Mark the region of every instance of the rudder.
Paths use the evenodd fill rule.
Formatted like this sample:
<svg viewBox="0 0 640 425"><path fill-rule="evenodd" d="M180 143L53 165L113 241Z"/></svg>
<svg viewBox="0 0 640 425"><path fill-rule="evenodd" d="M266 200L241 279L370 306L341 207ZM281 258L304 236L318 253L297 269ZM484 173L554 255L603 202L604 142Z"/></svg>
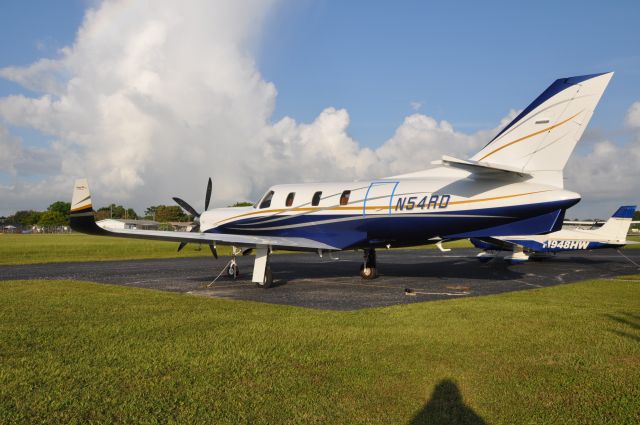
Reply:
<svg viewBox="0 0 640 425"><path fill-rule="evenodd" d="M562 172L569 158L590 120L593 112L614 73L605 73L558 79L552 84L500 132L479 152L470 159L482 163L510 167L531 175L539 182L563 187Z"/></svg>

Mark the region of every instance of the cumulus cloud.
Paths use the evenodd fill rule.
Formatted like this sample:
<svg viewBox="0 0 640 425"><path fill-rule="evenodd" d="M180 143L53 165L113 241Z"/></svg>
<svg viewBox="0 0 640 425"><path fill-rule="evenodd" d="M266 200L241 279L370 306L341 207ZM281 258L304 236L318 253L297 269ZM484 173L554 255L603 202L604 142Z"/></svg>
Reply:
<svg viewBox="0 0 640 425"><path fill-rule="evenodd" d="M632 104L627 113L626 118L626 123L628 127L633 128L640 128L640 100Z"/></svg>
<svg viewBox="0 0 640 425"><path fill-rule="evenodd" d="M255 64L253 50L264 22L277 4L264 0L226 1L192 0L177 7L170 0L138 1L105 1L87 12L73 44L61 50L58 58L44 58L27 67L0 68L0 77L12 80L38 94L31 96L17 95L0 98L0 119L11 127L32 128L48 136L52 142L45 148L32 148L0 127L0 214L27 207L42 208L46 202L69 197L74 178L87 176L100 204L117 201L140 209L151 204L172 202L169 197L179 195L201 208L206 177L214 177L214 205L221 206L242 199L256 199L268 185L282 182L348 180L398 174L426 168L444 153L465 157L478 151L516 112L512 111L498 127L469 134L455 129L453 125L416 112L405 118L392 137L375 150L363 147L348 134L349 116L347 110L328 107L309 123L300 123L289 117L271 122L277 94L274 84L264 80ZM617 145L596 144L585 160L593 164L616 155ZM626 120L630 128L639 123L640 106L634 104ZM594 176L579 174L585 171L576 166L571 178L585 182Z"/></svg>
<svg viewBox="0 0 640 425"><path fill-rule="evenodd" d="M566 169L567 187L582 194L583 202L576 207L576 211L587 217L594 217L594 211L603 217L613 212L617 206L624 204L640 204L640 190L637 185L640 180L640 122L640 102L635 102L629 107L625 121L631 132L631 139L626 143L617 143L605 137L591 145L591 149L587 153L575 154L570 159Z"/></svg>
<svg viewBox="0 0 640 425"><path fill-rule="evenodd" d="M48 148L58 161L59 173L47 178L48 195L66 199L74 178L86 175L100 198L109 201L116 199L139 207L168 200L174 194L201 203L204 183L210 174L215 180L215 204L222 205L240 199L254 199L269 185L277 182L364 178L412 170L412 166L424 167L416 158L408 162L389 155L394 148L388 146L377 151L361 147L348 133L349 112L328 107L311 123L299 123L288 116L273 124L271 118L276 98L276 87L262 78L255 64L251 49L262 22L274 6L272 2L259 0L236 2L196 0L177 8L171 1L106 1L87 13L74 44L62 49L58 59L42 59L24 68L10 67L0 70L0 75L41 94L36 96L17 95L0 98L0 118L13 126L36 129L57 141ZM455 132L449 124L416 114L409 117L387 144L402 146L405 152L423 141L438 150L437 143L452 135L468 145L468 137ZM3 199L19 202L28 196L40 196L38 184L14 180L14 190L0 189ZM421 130L434 133L412 141L404 140Z"/></svg>

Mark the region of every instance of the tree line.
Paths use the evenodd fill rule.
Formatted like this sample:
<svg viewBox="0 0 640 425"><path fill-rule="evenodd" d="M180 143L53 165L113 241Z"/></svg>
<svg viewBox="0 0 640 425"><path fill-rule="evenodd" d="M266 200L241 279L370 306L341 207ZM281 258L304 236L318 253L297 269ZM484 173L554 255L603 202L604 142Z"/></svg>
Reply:
<svg viewBox="0 0 640 425"><path fill-rule="evenodd" d="M96 219L97 221L109 218L118 219L141 219L153 220L161 223L170 222L188 222L193 221L193 217L182 210L179 206L167 205L157 205L146 208L143 216L138 215L135 210L121 205L112 204L96 209ZM49 206L45 211L25 210L18 211L14 214L7 217L0 217L0 224L27 227L37 226L42 227L57 227L69 225L69 218L70 202L56 201ZM236 202L232 207L250 206L252 204L248 202Z"/></svg>

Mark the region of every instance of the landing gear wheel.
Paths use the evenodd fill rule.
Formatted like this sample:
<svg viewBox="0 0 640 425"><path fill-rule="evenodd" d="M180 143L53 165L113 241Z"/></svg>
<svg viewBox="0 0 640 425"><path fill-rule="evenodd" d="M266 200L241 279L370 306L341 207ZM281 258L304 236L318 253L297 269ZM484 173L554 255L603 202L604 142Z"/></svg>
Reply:
<svg viewBox="0 0 640 425"><path fill-rule="evenodd" d="M360 266L360 274L362 278L363 279L367 280L374 279L377 275L377 273L376 268L370 267L365 267L364 264Z"/></svg>
<svg viewBox="0 0 640 425"><path fill-rule="evenodd" d="M375 249L371 248L372 249L365 249L363 253L363 263L360 267L360 274L363 280L368 280L377 278L376 263L376 254Z"/></svg>
<svg viewBox="0 0 640 425"><path fill-rule="evenodd" d="M227 268L226 272L228 276L235 280L239 275L239 269L237 265L232 263Z"/></svg>
<svg viewBox="0 0 640 425"><path fill-rule="evenodd" d="M273 283L273 278L271 270L267 268L264 275L263 282L261 283L256 283L256 286L266 289L271 287Z"/></svg>

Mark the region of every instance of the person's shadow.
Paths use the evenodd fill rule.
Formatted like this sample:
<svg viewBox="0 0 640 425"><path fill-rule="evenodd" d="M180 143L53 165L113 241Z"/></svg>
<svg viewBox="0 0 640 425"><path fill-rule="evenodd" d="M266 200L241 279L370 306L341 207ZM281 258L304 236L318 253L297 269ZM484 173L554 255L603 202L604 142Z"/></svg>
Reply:
<svg viewBox="0 0 640 425"><path fill-rule="evenodd" d="M429 424L457 424L482 425L486 422L469 407L465 405L457 385L451 379L446 379L439 382L435 388L431 398L420 412L417 413L408 425Z"/></svg>

